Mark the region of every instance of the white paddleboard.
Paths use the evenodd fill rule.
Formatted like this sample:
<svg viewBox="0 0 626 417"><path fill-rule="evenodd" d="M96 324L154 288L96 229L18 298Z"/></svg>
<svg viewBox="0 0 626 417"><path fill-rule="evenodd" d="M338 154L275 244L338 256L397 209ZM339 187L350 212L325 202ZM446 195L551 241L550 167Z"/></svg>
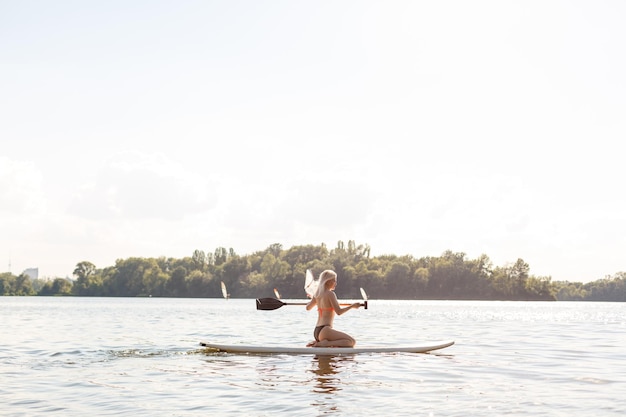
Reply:
<svg viewBox="0 0 626 417"><path fill-rule="evenodd" d="M444 341L442 342L434 342L427 344L416 346L394 347L372 347L338 348L329 347L325 348L319 347L287 347L267 346L233 345L216 344L207 342L200 342L200 346L219 351L232 353L255 354L302 354L325 355L358 354L356 353L398 353L402 352L415 353L424 353L445 348L453 345L455 341Z"/></svg>

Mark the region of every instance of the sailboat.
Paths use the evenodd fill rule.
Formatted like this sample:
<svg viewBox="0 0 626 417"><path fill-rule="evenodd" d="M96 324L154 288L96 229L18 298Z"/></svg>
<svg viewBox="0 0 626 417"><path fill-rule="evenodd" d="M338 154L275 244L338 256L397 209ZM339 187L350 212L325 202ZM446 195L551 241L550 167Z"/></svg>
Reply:
<svg viewBox="0 0 626 417"><path fill-rule="evenodd" d="M228 294L225 283L222 280L221 282L221 289L223 296L225 299L229 299L230 295L231 294Z"/></svg>

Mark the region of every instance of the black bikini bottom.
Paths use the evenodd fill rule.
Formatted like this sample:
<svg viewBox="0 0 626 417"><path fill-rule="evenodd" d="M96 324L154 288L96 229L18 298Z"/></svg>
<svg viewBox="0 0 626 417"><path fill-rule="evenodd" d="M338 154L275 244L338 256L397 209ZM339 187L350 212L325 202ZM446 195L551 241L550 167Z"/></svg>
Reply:
<svg viewBox="0 0 626 417"><path fill-rule="evenodd" d="M323 325L315 327L314 332L314 336L315 340L319 342L319 335L321 331L324 327L328 327L330 325Z"/></svg>

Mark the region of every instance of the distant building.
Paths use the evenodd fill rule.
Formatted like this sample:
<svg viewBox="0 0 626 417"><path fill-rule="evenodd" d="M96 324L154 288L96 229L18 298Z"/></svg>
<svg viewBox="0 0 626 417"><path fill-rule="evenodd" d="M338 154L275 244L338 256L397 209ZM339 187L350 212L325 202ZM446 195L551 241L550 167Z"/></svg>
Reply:
<svg viewBox="0 0 626 417"><path fill-rule="evenodd" d="M38 268L28 268L22 272L24 273L22 274L26 275L32 279L30 280L38 279Z"/></svg>

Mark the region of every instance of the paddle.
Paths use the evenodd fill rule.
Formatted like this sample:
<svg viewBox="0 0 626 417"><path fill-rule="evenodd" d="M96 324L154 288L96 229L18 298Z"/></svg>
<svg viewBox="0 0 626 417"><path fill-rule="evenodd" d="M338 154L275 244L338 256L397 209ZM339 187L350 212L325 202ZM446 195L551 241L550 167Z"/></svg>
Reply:
<svg viewBox="0 0 626 417"><path fill-rule="evenodd" d="M366 303L368 299L368 297L365 291L362 287L360 287L360 291L363 299Z"/></svg>
<svg viewBox="0 0 626 417"><path fill-rule="evenodd" d="M256 300L256 306L257 310L275 310L283 306L290 305L306 305L309 303L289 303L273 298L261 298ZM367 301L366 299L363 303L359 305L363 306L366 310L368 308ZM342 306L347 306L352 304L339 304Z"/></svg>

